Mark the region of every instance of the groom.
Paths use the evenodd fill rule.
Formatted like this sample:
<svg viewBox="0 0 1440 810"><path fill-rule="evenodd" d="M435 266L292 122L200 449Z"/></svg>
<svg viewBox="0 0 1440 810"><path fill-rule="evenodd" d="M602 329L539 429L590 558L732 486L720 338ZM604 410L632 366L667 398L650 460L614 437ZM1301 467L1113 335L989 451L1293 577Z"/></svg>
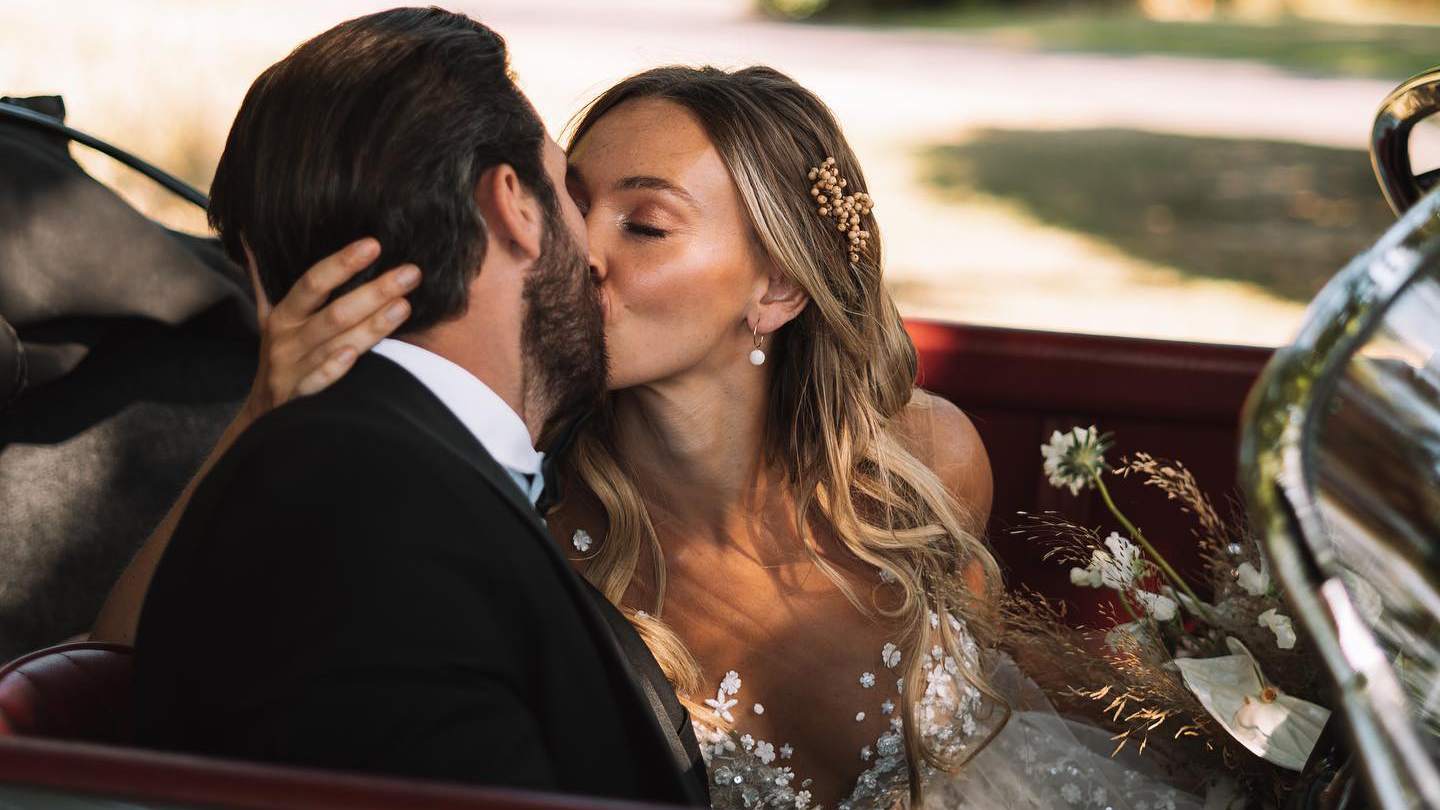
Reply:
<svg viewBox="0 0 1440 810"><path fill-rule="evenodd" d="M407 323L329 390L273 411L245 433L199 486L152 581L136 640L136 714L140 742L153 747L281 763L681 804L706 804L703 771L685 715L645 647L617 610L577 577L550 540L534 505L545 483L534 438L548 421L598 400L606 381L601 309L583 248L584 222L563 188L564 157L509 76L504 41L481 24L438 9L397 9L349 21L313 39L261 75L242 102L214 180L211 217L232 258L253 261L270 300L281 299L307 266L363 234L378 236L379 252L355 284L404 261L423 269Z"/></svg>

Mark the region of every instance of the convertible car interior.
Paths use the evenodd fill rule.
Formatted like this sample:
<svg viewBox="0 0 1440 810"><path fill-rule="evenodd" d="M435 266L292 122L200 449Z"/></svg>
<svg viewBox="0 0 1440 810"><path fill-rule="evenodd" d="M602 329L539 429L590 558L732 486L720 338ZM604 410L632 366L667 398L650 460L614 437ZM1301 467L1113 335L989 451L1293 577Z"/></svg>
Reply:
<svg viewBox="0 0 1440 810"><path fill-rule="evenodd" d="M1018 513L1055 509L1097 520L1104 508L1093 491L1076 498L1048 485L1038 448L1052 431L1094 423L1117 433L1117 455L1142 450L1159 456L1183 458L1218 502L1235 487L1235 452L1243 399L1271 353L1267 349L1074 335L916 321L908 325L921 355L921 385L956 402L972 417L990 453L997 491L988 534L1010 581L1071 599L1077 619L1098 618L1102 603L1069 586L1065 568L1039 560L1043 549L1010 531L1025 521ZM574 799L308 771L151 752L128 747L129 650L121 646L81 642L50 647L16 658L0 672L0 806L87 796L150 806L380 810L413 807L557 810L601 805ZM1131 481L1121 481L1115 494L1177 561L1184 560L1192 527L1159 495ZM110 805L56 804L67 808Z"/></svg>
<svg viewBox="0 0 1440 810"><path fill-rule="evenodd" d="M205 197L167 175L63 125L64 107L57 98L0 101L0 291L0 469L0 554L7 562L0 589L0 695L0 807L137 807L355 810L426 807L483 810L577 810L618 806L613 802L279 767L142 750L131 745L129 648L69 639L85 633L113 581L230 419L249 386L256 348L253 308L242 275L222 257L213 240L177 233L145 218L82 170L68 154L72 138L108 152L201 206ZM974 422L988 450L996 485L988 535L1009 584L1068 600L1073 621L1095 625L1114 613L1103 589L1073 588L1065 566L1041 559L1045 549L1025 531L1034 515L1056 510L1082 526L1104 524L1107 510L1095 489L1072 495L1048 482L1039 447L1056 431L1092 425L1115 436L1112 461L1141 452L1182 461L1220 511L1240 510L1237 475L1246 403L1275 349L1058 333L914 320L906 324L921 356L919 385L958 404ZM1193 520L1135 477L1112 483L1114 498L1177 567L1198 569ZM60 291L44 300L12 295L40 277ZM1418 232L1430 226L1416 215L1405 221Z"/></svg>

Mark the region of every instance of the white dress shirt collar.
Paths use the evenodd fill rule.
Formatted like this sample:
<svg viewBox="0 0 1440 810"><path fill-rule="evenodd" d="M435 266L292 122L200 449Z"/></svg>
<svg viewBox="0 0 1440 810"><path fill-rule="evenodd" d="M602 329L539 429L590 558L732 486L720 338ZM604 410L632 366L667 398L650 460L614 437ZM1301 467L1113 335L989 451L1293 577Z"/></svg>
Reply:
<svg viewBox="0 0 1440 810"><path fill-rule="evenodd" d="M512 472L524 476L534 476L537 483L542 470L543 454L535 449L527 428L517 413L498 395L477 377L457 364L433 352L406 342L387 338L381 340L372 351L398 364L422 383L458 418L495 460ZM522 491L531 488L521 484Z"/></svg>

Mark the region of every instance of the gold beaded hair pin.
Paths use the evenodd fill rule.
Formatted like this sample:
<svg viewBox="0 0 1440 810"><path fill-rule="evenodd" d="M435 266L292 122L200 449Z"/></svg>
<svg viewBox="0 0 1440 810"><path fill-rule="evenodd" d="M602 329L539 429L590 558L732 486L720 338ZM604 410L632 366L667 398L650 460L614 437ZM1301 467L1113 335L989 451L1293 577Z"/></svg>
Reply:
<svg viewBox="0 0 1440 810"><path fill-rule="evenodd" d="M859 254L867 248L870 232L860 227L861 217L873 211L874 203L868 194L861 192L845 195L844 190L848 183L836 170L836 160L828 156L821 165L810 169L808 176L814 183L810 192L818 204L818 212L822 217L835 217L837 230L848 232L848 247L849 259L853 262L859 260Z"/></svg>

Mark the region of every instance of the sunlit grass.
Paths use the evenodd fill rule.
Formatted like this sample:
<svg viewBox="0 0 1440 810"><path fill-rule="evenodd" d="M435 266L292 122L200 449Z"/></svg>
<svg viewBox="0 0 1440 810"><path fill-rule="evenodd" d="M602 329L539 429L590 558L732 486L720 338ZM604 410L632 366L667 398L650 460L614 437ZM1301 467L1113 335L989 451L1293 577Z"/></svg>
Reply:
<svg viewBox="0 0 1440 810"><path fill-rule="evenodd" d="M965 31L993 44L1042 50L1100 53L1114 55L1164 55L1220 59L1252 60L1295 71L1322 75L1403 79L1440 63L1440 25L1354 24L1288 19L1272 22L1227 21L1185 22L1156 21L1130 14L1111 13L1061 14L1020 11L980 11L957 7L881 13L833 13L826 19L882 26L914 26Z"/></svg>

